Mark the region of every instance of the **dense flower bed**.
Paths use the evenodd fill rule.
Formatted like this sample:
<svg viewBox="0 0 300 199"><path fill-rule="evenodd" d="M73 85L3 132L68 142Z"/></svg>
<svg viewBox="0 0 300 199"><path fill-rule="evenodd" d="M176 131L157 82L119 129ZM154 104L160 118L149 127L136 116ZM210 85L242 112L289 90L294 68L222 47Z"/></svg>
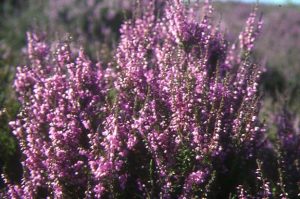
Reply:
<svg viewBox="0 0 300 199"><path fill-rule="evenodd" d="M9 198L190 198L227 198L231 197L248 198L296 197L299 192L299 139L290 124L286 113L277 118L280 131L276 146L266 137L264 125L258 119L260 107L257 91L260 69L251 59L254 42L260 31L262 23L256 16L255 11L250 14L244 30L240 34L238 44L229 44L219 28L210 21L213 10L210 2L204 5L201 20L196 20L195 7L189 7L177 0L168 1L161 10L162 3L153 0L143 4L143 9L130 21L125 22L120 30L121 39L114 58L108 66L92 62L84 53L82 49L74 52L67 41L51 46L41 34L27 33L29 65L18 68L14 86L22 107L17 119L10 124L23 152L23 176L20 184L13 184L7 176L3 176L8 188L2 195ZM269 168L279 172L275 174L268 173ZM278 163L274 165L269 164L268 158Z"/></svg>

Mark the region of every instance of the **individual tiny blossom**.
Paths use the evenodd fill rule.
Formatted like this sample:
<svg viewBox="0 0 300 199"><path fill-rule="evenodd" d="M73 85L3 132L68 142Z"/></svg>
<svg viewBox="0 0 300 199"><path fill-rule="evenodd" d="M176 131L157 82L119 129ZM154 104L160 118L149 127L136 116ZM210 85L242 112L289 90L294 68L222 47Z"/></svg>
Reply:
<svg viewBox="0 0 300 199"><path fill-rule="evenodd" d="M249 57L253 42L257 35L253 31L255 14L251 14L248 24L242 36L240 48L230 47L220 30L211 23L211 19L213 11L210 3L206 2L202 20L195 20L194 13L178 0L167 1L162 9L155 0L142 3L145 9L133 20L125 22L120 30L121 38L115 57L116 73L111 67L104 71L99 64L94 65L81 50L76 57L65 42L58 46L55 53L51 53L50 48L42 38L32 33L28 33L28 44L29 66L18 68L15 85L22 107L17 119L11 123L14 133L18 139L24 156L23 166L24 172L21 185L12 185L7 178L8 190L7 195L12 198L72 198L76 197L85 198L192 198L198 196L204 196L210 198L227 198L233 193L243 196L246 192L241 188L250 186L255 180L257 150L263 142L264 128L257 118L259 110L257 92L257 83L260 76L259 67L252 63Z"/></svg>
<svg viewBox="0 0 300 199"><path fill-rule="evenodd" d="M241 199L246 199L250 197L248 196L246 191L244 189L242 185L239 185L237 188L238 194L238 198Z"/></svg>

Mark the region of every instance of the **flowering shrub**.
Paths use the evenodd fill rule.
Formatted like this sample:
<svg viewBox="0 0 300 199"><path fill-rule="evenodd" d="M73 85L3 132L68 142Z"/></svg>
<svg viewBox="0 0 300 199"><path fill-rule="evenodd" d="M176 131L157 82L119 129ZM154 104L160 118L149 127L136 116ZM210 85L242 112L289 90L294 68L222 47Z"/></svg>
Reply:
<svg viewBox="0 0 300 199"><path fill-rule="evenodd" d="M86 189L88 180L86 167L89 160L90 155L87 150L89 144L88 137L95 133L93 130L97 128L97 119L101 113L98 104L104 101L105 86L103 86L104 82L103 73L99 65L93 66L81 51L77 57L72 57L68 44L61 44L55 54L50 54L48 45L40 38L37 35L28 33L28 54L31 66L18 67L17 77L15 81L15 88L19 95L19 99L23 106L17 120L11 123L15 134L19 141L21 149L26 157L23 162L24 170L22 182L22 190L16 187L10 190L11 197L16 197L21 195L26 198L39 197L50 194L59 197L68 190L73 196L80 194Z"/></svg>
<svg viewBox="0 0 300 199"><path fill-rule="evenodd" d="M270 118L277 114L274 110L276 106L282 106L280 102L282 98L288 100L288 107L293 112L300 113L299 108L300 80L299 82L300 69L298 59L295 59L300 52L300 25L299 17L294 17L299 15L299 7L284 5L279 8L270 9L270 5L259 5L259 9L263 14L264 24L260 40L255 46L254 55L255 59L260 61L265 68L265 72L263 73L260 86L264 92L264 103L262 112L269 115L265 117L269 126L275 124ZM248 15L251 5L238 3L229 3L217 4L216 2L215 7L216 11L222 15L221 27L228 30L228 39L234 41L245 21ZM300 118L299 114L296 116Z"/></svg>
<svg viewBox="0 0 300 199"><path fill-rule="evenodd" d="M244 31L240 34L238 47L229 45L219 29L211 24L212 8L209 3L204 6L203 17L199 22L195 18L195 13L178 0L167 1L163 11L157 9L155 1L146 2L144 11L132 21L127 21L121 28L121 39L115 56L116 68L110 66L105 69L99 64L93 64L81 50L77 56L70 49L67 43L61 43L54 52L41 36L32 33L28 33L28 54L30 62L28 66L18 68L15 85L22 107L17 119L10 124L19 141L24 156L23 163L23 177L20 185L15 185L5 178L8 186L6 196L12 198L193 198L198 196L205 198L227 198L233 196L244 198L250 197L263 198L271 197L270 182L266 180L259 154L265 141L264 129L258 118L259 106L257 92L257 84L260 74L259 67L252 63L250 56L253 49L253 44L261 27L261 21L257 21L255 11L250 16Z"/></svg>
<svg viewBox="0 0 300 199"><path fill-rule="evenodd" d="M118 66L121 71L116 82L116 87L119 94L119 102L116 108L120 109L118 115L114 115L115 118L132 118L124 120L119 120L118 126L125 127L125 132L133 131L136 136L133 143L139 147L143 147L153 158L153 168L149 167L149 159L144 160L144 172L134 172L144 174L150 169L155 170L153 177L136 177L140 181L142 192L146 193L154 188L147 179L152 178L157 188L149 194L160 194L164 198L180 196L189 198L194 194L209 195L219 197L227 191L234 189L235 184L244 183L249 177L247 167L255 158L255 149L260 141L261 129L256 117L257 113L256 81L260 72L249 61L246 54L252 49L252 44L255 33L260 28L255 26L254 15L250 17L246 31L241 33L240 52L232 50L227 53L227 45L220 32L212 27L209 22L210 6L201 23L189 19L184 8L179 2L175 1L173 6L167 6L164 17L160 19L155 18L150 12L134 22L125 24L121 30L122 35L117 55ZM224 185L224 190L210 192L210 186L214 183ZM240 168L246 169L246 176L236 177L230 176L230 172L236 174ZM238 162L241 167L236 169L231 167ZM126 146L133 146L132 141ZM229 182L236 180L241 182ZM142 141L144 146L140 146Z"/></svg>

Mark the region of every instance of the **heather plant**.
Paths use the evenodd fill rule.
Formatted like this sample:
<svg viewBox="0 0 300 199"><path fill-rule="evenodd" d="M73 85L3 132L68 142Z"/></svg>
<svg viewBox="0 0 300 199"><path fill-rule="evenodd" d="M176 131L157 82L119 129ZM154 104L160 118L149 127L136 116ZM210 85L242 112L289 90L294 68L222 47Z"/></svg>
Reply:
<svg viewBox="0 0 300 199"><path fill-rule="evenodd" d="M22 54L20 49L25 45L24 32L32 22L32 18L35 16L34 12L37 8L38 4L34 7L28 5L28 2L13 0L5 1L1 1L0 6L0 58L0 135L0 173L1 175L4 169L14 180L21 173L17 172L19 167L18 160L19 153L16 140L11 134L8 122L14 119L18 111L19 105L15 97L15 94L11 85L14 78L15 68L11 66L22 62ZM0 179L0 188L3 188L3 181ZM27 10L23 11L23 6L27 8Z"/></svg>
<svg viewBox="0 0 300 199"><path fill-rule="evenodd" d="M38 30L47 30L48 34L47 37L52 39L60 32L70 32L74 40L80 40L79 44L90 47L85 50L94 58L100 54L104 57L110 57L113 51L113 44L118 38L118 29L124 17L128 11L128 2L123 1L124 7L117 7L116 2L104 1L90 2L88 5L83 2L77 4L74 2L66 2L66 6L62 6L58 9L52 4L54 1L44 1L30 0L26 1L12 0L6 0L0 2L0 27L0 84L0 108L1 112L0 121L0 175L4 170L11 178L20 175L18 160L19 152L15 137L10 134L10 130L7 122L16 117L19 105L11 85L16 71L14 65L26 63L25 51L24 47L26 44L26 31L29 29ZM105 29L111 30L105 36L101 32ZM60 16L54 16L48 11L50 10ZM0 179L0 188L3 188L3 181ZM88 14L88 20L83 20ZM55 1L58 5L61 1ZM101 52L98 51L94 49L101 49ZM68 14L67 18L62 17ZM85 28L88 25L92 27ZM102 48L99 48L100 42ZM74 13L75 10L80 11Z"/></svg>
<svg viewBox="0 0 300 199"><path fill-rule="evenodd" d="M265 96L264 100L267 106L271 106L268 110L262 112L268 112L268 118L279 110L272 110L276 106L281 104L277 102L282 98L288 99L288 107L294 111L292 112L299 112L299 94L300 84L299 80L300 70L299 64L297 56L300 52L300 34L299 7L295 5L293 6L283 5L279 7L274 5L273 6L260 4L260 9L263 13L264 22L263 33L260 40L255 47L254 56L265 68L260 85L264 91ZM222 18L221 22L221 26L227 29L228 38L230 41L234 41L240 30L244 26L244 22L247 18L249 10L252 5L235 3L223 3L221 4L216 4L216 9ZM268 122L273 123L273 121Z"/></svg>
<svg viewBox="0 0 300 199"><path fill-rule="evenodd" d="M208 4L206 13L200 22L195 21L178 1L173 1L174 5L167 6L164 17L156 19L150 11L134 22L127 22L121 30L122 35L117 55L118 66L121 72L115 86L121 99L116 108L120 114L114 116L119 122L118 126L125 127L125 132L133 131L136 136L134 143L148 151L152 154L154 171L154 184L159 186L153 190L153 185L146 180L145 176L136 176L137 180L135 187L141 183L140 193L146 192L145 196L152 197L160 195L165 198L176 197L189 198L196 195L211 197L229 196L230 192L234 192L237 185L244 183L251 187L251 172L256 168L255 157L256 149L261 143L262 130L257 118L257 111L256 83L259 73L257 67L251 63L248 56L253 48L253 42L260 28L260 22L256 24L254 12L249 18L245 31L241 33L239 50L233 46L230 50L222 35L217 28L213 28L210 19L211 9ZM144 172L133 172L144 174L149 168L147 158L143 164ZM222 188L213 189L214 183ZM133 118L123 121L118 118ZM141 158L136 157L141 162Z"/></svg>
<svg viewBox="0 0 300 199"><path fill-rule="evenodd" d="M89 143L88 137L96 133L98 118L100 118L101 111L98 106L104 99L105 90L103 73L99 64L93 65L85 56L81 50L75 58L71 52L68 45L64 43L59 44L55 53L51 53L50 48L41 36L37 36L36 34L28 33L28 56L30 60L30 66L19 67L14 85L19 97L19 100L23 107L16 121L9 123L14 128L13 132L18 139L22 151L26 158L22 161L23 167L22 187L9 185L9 191L10 197L15 198L21 197L28 198L49 196L62 197L73 197L77 196L81 197L88 185L88 174L87 163L89 159L87 150Z"/></svg>
<svg viewBox="0 0 300 199"><path fill-rule="evenodd" d="M270 196L269 183L263 176L261 160L257 160L261 147L265 143L264 126L258 121L259 99L257 95L257 83L260 76L260 69L251 59L254 42L261 28L261 20L257 19L256 12L251 13L244 30L240 33L238 45L229 45L218 26L214 26L212 22L213 11L210 3L205 4L200 21L196 19L196 12L178 0L169 0L161 11L155 0L143 4L144 8L133 20L126 21L120 30L121 38L114 60L109 65L104 67L89 60L80 49L79 53L72 52L67 42L59 43L54 50L40 35L28 33L28 51L29 65L18 68L14 85L22 108L15 121L10 123L14 133L18 140L23 154L23 176L20 183L13 183L6 175L7 190L5 196L11 198L154 198L224 198L233 197L246 198L249 194L259 198ZM115 64L117 68L110 67Z"/></svg>

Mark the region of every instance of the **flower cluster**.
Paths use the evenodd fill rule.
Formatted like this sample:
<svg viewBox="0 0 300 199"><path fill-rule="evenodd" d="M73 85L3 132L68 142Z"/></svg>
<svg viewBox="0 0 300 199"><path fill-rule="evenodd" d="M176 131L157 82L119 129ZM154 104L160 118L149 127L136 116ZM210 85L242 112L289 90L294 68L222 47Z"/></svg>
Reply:
<svg viewBox="0 0 300 199"><path fill-rule="evenodd" d="M247 36L246 40L241 36L240 48L230 47L219 29L211 24L212 6L207 2L201 21L191 17L194 13L189 10L178 0L167 1L162 12L158 8L154 0L144 4L145 10L132 21L127 21L121 28L121 39L115 57L116 69L110 68L103 70L100 64L92 64L82 51L75 57L66 43L61 43L54 54L46 42L40 37L32 33L28 33L28 44L29 66L19 68L15 85L22 107L17 119L11 125L19 141L24 157L23 164L24 172L21 185L12 185L7 178L9 198L33 198L40 197L63 198L73 197L102 198L130 198L134 197L159 198L191 198L198 195L210 198L228 197L238 189L241 196L245 193L243 186L248 187L255 182L257 169L256 158L258 149L263 142L264 128L257 118L259 110L257 92L257 82L260 76L259 68L248 58L252 43L256 36L253 32L253 13L243 34Z"/></svg>
<svg viewBox="0 0 300 199"><path fill-rule="evenodd" d="M228 45L221 32L210 23L211 7L208 3L205 9L205 13L201 21L197 21L190 17L187 9L178 0L166 5L164 15L160 18L154 17L155 5L149 4L146 12L139 19L125 23L121 30L121 41L116 55L119 73L115 86L119 95L115 109L119 112L113 114L118 126L126 127L126 132L132 132L133 138L126 136L129 140L134 142L127 143L128 151L137 151L136 146L145 148L151 156L155 169L153 178L157 192L148 192L154 187L145 176L136 176L135 188L138 183L142 183L141 193L147 193L154 197L159 195L164 198L171 198L176 196L189 197L194 194L204 193L206 185L216 169L215 181L221 181L227 178L233 178L230 175L233 162L237 161L246 168L252 164L256 157L255 150L261 143L261 138L264 131L257 118L258 108L256 92L257 82L260 72L257 66L251 63L248 57L243 54L245 50L243 46L235 52L228 50ZM237 182L229 183L229 189L235 188ZM246 28L245 33L252 31L250 22ZM144 169L149 163L149 159L144 159ZM236 181L244 182L242 177ZM214 192L217 197L219 192ZM135 156L141 161L141 157ZM251 40L255 39L254 35Z"/></svg>
<svg viewBox="0 0 300 199"><path fill-rule="evenodd" d="M88 137L97 134L97 127L100 122L101 107L99 104L103 103L105 99L105 74L102 70L100 64L94 66L81 50L78 55L74 58L67 43L61 43L53 55L50 51L50 48L42 37L32 33L28 33L28 55L30 62L28 66L18 67L15 83L15 88L19 96L19 99L22 104L22 109L16 120L10 123L13 129L13 132L19 141L20 146L25 158L22 163L24 171L21 187L15 186L11 186L9 192L12 197L16 197L33 198L38 196L51 195L59 198L66 195L66 190L75 196L83 193L87 189L89 172L88 163L91 158L89 147L90 145Z"/></svg>

